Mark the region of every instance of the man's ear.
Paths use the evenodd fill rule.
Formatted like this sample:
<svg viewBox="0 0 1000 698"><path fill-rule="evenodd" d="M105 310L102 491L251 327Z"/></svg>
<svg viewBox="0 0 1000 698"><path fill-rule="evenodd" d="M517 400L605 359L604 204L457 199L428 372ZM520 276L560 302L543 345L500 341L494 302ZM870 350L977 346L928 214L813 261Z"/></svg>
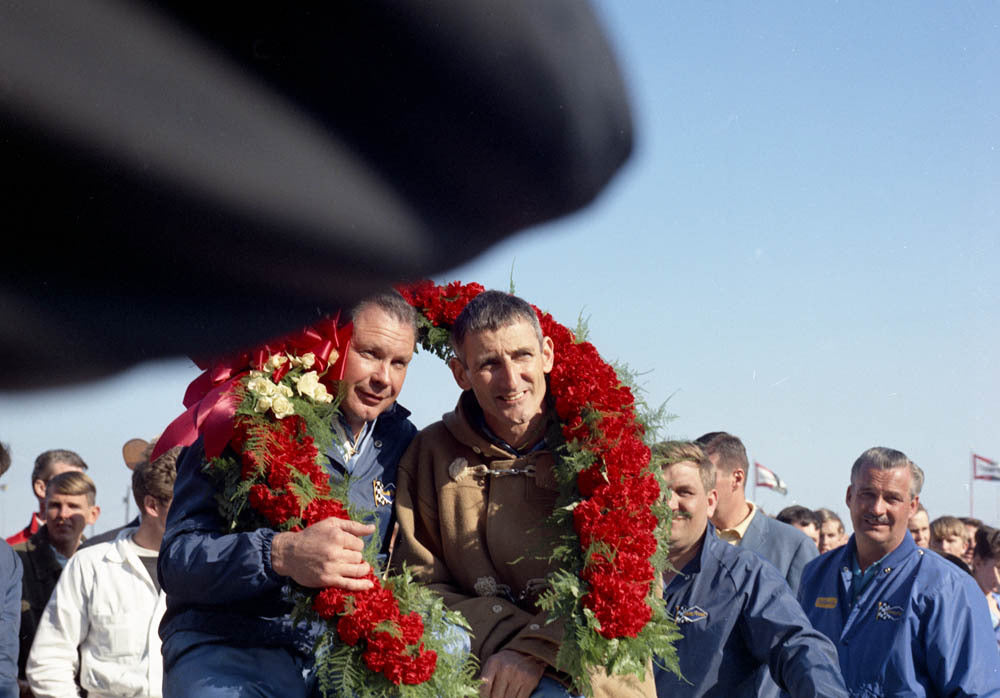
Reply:
<svg viewBox="0 0 1000 698"><path fill-rule="evenodd" d="M849 485L846 491L845 499L845 503L847 504L849 510L850 510L850 506L852 495L852 487L853 486Z"/></svg>
<svg viewBox="0 0 1000 698"><path fill-rule="evenodd" d="M88 525L92 525L96 523L99 517L100 513L100 505L94 505L90 510L86 518L86 522Z"/></svg>
<svg viewBox="0 0 1000 698"><path fill-rule="evenodd" d="M718 494L717 489L713 488L707 494L708 506L707 511L707 515L710 519L714 514L717 506L718 500Z"/></svg>
<svg viewBox="0 0 1000 698"><path fill-rule="evenodd" d="M147 516L156 517L160 517L161 506L158 500L151 495L147 494L143 498L141 513L143 517Z"/></svg>
<svg viewBox="0 0 1000 698"><path fill-rule="evenodd" d="M461 360L457 357L452 357L449 361L449 366L452 370L453 376L456 382L462 390L467 390L471 388L471 382L468 377L467 371Z"/></svg>
<svg viewBox="0 0 1000 698"><path fill-rule="evenodd" d="M551 372L554 364L554 344L551 338L546 336L543 339L541 347L543 363L543 372L547 374Z"/></svg>
<svg viewBox="0 0 1000 698"><path fill-rule="evenodd" d="M741 468L737 468L733 470L731 477L733 491L741 490L744 489L746 480L746 472Z"/></svg>
<svg viewBox="0 0 1000 698"><path fill-rule="evenodd" d="M912 517L916 513L920 500L919 495L914 495L911 499L909 507L909 517Z"/></svg>
<svg viewBox="0 0 1000 698"><path fill-rule="evenodd" d="M40 500L44 500L46 492L46 485L45 481L39 478L34 480L32 484L32 487L35 494Z"/></svg>

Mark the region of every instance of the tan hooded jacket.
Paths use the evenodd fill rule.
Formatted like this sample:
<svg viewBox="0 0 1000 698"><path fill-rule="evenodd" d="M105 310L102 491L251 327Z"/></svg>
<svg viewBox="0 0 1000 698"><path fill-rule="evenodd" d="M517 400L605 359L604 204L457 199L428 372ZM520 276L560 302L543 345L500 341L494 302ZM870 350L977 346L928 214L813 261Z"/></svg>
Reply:
<svg viewBox="0 0 1000 698"><path fill-rule="evenodd" d="M480 413L472 392L464 392L455 410L419 433L399 463L396 508L400 529L392 564L397 567L406 562L417 580L441 594L447 606L462 613L473 627L472 650L481 663L503 648L538 657L554 668L564 626L560 623L546 624L547 614L535 606L552 566L547 561L555 533L544 525L556 502L558 486L553 473L553 454L544 449L516 457L498 446L473 427ZM657 695L650 670L642 684L634 677L592 677L596 696L622 698ZM527 443L540 441L550 423L543 423ZM567 677L552 669L547 672L563 681Z"/></svg>

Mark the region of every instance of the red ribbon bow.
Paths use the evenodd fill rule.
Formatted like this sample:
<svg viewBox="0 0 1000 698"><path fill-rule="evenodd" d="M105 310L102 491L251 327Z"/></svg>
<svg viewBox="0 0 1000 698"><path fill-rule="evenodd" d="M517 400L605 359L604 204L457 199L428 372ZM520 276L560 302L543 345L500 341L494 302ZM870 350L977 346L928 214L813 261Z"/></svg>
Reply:
<svg viewBox="0 0 1000 698"><path fill-rule="evenodd" d="M336 392L335 382L343 379L352 328L351 324L337 328L338 313L298 332L243 352L212 361L196 360L196 364L205 371L188 386L183 403L187 409L164 430L151 455L152 460L176 445L188 446L194 443L199 435L203 436L206 458L219 456L234 435L233 419L239 404L234 389L237 383L252 370L262 370L271 356L279 354L299 356L312 352L316 358L313 368L332 392ZM272 381L279 382L292 366L287 360L273 372ZM335 349L338 353L331 365L330 359Z"/></svg>

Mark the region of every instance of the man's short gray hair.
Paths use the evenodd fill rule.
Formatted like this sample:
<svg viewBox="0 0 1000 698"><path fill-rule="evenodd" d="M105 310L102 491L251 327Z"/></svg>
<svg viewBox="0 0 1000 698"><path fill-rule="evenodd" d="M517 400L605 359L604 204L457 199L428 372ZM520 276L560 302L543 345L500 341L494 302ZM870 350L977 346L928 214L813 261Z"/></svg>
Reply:
<svg viewBox="0 0 1000 698"><path fill-rule="evenodd" d="M911 499L920 494L924 481L924 472L901 451L883 447L872 447L862 453L854 463L851 472L851 480L852 484L863 469L867 468L881 470L891 470L904 467L909 467L911 475L910 493Z"/></svg>
<svg viewBox="0 0 1000 698"><path fill-rule="evenodd" d="M400 323L411 328L416 338L417 334L417 310L407 302L403 296L392 288L385 291L368 296L359 301L352 309L349 316L351 323L355 322L359 314L368 306L375 306Z"/></svg>
<svg viewBox="0 0 1000 698"><path fill-rule="evenodd" d="M536 311L529 303L514 295L494 290L488 290L481 293L470 301L458 316L451 330L451 345L455 354L461 358L459 350L468 334L486 331L495 331L520 321L527 321L535 331L540 347L543 341L543 335Z"/></svg>

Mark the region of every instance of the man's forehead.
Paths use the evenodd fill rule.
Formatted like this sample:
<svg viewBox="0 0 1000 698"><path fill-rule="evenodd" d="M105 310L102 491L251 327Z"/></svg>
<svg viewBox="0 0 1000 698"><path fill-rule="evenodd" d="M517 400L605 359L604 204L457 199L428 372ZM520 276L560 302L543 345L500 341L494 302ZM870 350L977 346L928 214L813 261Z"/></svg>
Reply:
<svg viewBox="0 0 1000 698"><path fill-rule="evenodd" d="M871 488L885 490L896 490L900 489L908 491L912 477L909 467L905 466L888 469L877 468L866 466L861 469L853 480L852 485L856 488Z"/></svg>
<svg viewBox="0 0 1000 698"><path fill-rule="evenodd" d="M414 345L416 340L416 332L412 325L405 323L377 306L371 305L365 307L355 320L352 335L352 342L356 345L366 345L385 343L393 343L402 338L408 339L407 344Z"/></svg>
<svg viewBox="0 0 1000 698"><path fill-rule="evenodd" d="M49 492L46 499L51 502L56 501L63 503L81 503L86 506L88 503L88 494L69 494L54 492Z"/></svg>
<svg viewBox="0 0 1000 698"><path fill-rule="evenodd" d="M689 461L682 461L666 466L663 470L663 476L668 485L675 483L685 483L692 480L696 480L700 481L697 465Z"/></svg>
<svg viewBox="0 0 1000 698"><path fill-rule="evenodd" d="M539 348L540 344L536 330L531 323L526 320L518 318L512 322L495 329L486 329L468 332L463 342L463 348L468 350L475 346L478 351L485 353L491 353L499 351L501 342L506 345L504 349Z"/></svg>

